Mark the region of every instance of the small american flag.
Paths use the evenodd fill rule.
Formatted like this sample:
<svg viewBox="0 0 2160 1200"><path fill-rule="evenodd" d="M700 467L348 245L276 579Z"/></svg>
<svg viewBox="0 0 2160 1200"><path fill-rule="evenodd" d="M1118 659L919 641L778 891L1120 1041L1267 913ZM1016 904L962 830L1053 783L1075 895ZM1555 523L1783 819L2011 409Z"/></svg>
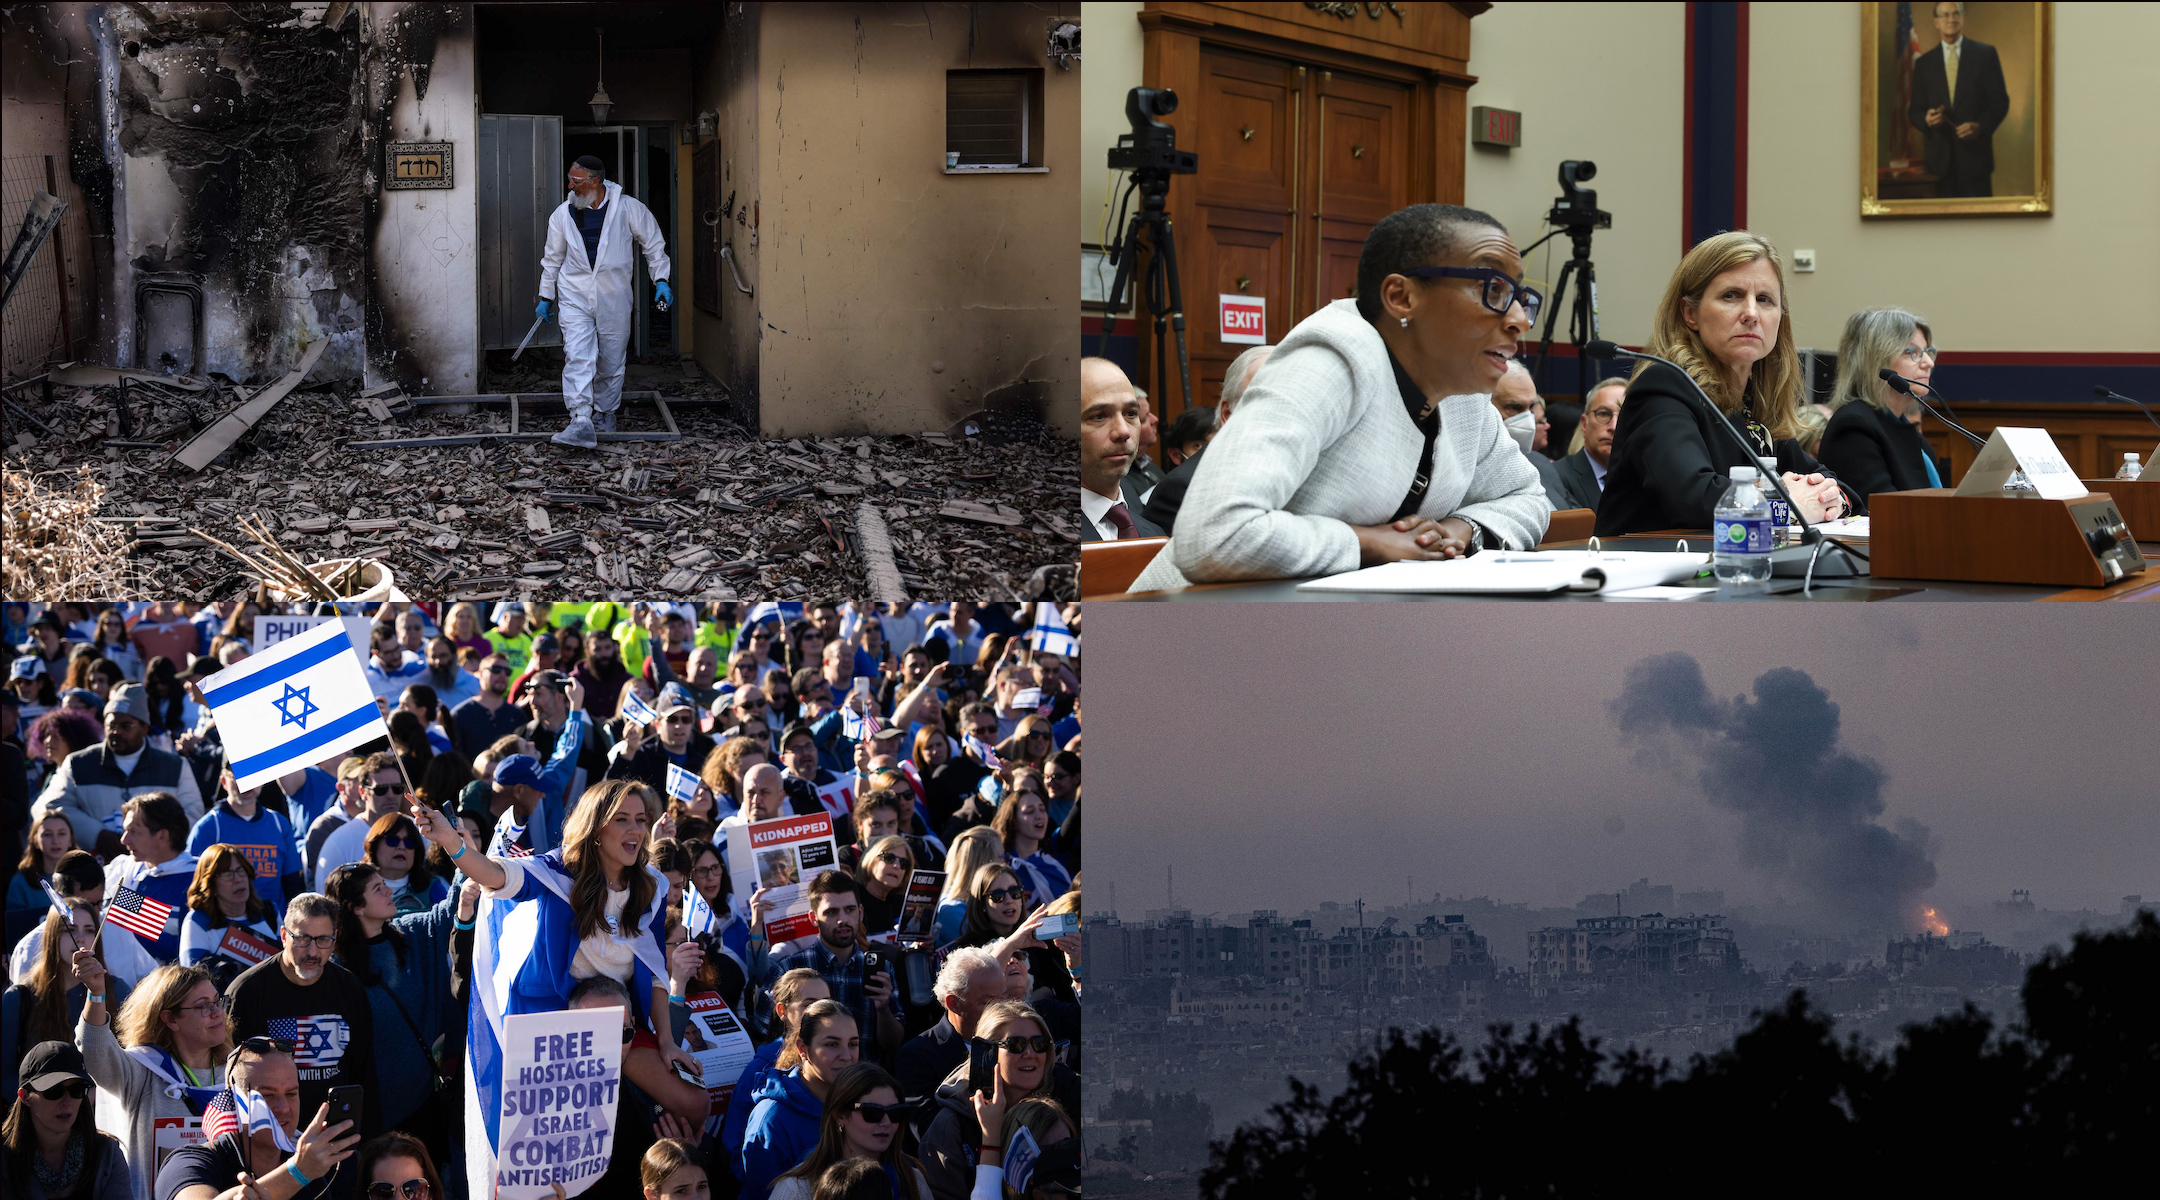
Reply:
<svg viewBox="0 0 2160 1200"><path fill-rule="evenodd" d="M171 906L150 898L123 884L107 906L106 920L130 931L147 940L157 940L163 936L165 922L173 910Z"/></svg>
<svg viewBox="0 0 2160 1200"><path fill-rule="evenodd" d="M875 736L883 727L876 711L876 700L872 698L867 700L864 710L860 715L849 709L845 712L843 722L843 733L852 740L859 742L866 741Z"/></svg>
<svg viewBox="0 0 2160 1200"><path fill-rule="evenodd" d="M530 857L533 853L529 848L516 844L524 832L523 828L515 825L507 819L498 822L493 841L488 854L509 857Z"/></svg>
<svg viewBox="0 0 2160 1200"><path fill-rule="evenodd" d="M227 1134L238 1134L243 1128L242 1115L234 1094L230 1089L220 1090L206 1107L203 1116L204 1135L207 1139L214 1140Z"/></svg>

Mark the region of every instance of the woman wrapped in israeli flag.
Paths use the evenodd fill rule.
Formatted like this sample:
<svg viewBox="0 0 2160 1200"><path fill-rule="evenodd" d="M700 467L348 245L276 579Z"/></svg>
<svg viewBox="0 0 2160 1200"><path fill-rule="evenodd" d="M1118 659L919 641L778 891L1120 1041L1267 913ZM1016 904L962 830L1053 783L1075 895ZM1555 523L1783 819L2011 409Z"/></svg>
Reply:
<svg viewBox="0 0 2160 1200"><path fill-rule="evenodd" d="M492 1196L500 1111L502 1044L505 1017L565 1009L570 991L582 980L604 974L625 985L636 1009L633 1019L655 1033L664 1062L697 1073L697 1059L680 1048L670 1027L667 969L663 953L668 882L648 861L649 829L657 798L637 780L609 780L588 788L569 815L561 848L525 857L486 856L441 813L423 809L413 814L423 831L486 890L476 921L468 1045L467 1134L468 1175L473 1196Z"/></svg>

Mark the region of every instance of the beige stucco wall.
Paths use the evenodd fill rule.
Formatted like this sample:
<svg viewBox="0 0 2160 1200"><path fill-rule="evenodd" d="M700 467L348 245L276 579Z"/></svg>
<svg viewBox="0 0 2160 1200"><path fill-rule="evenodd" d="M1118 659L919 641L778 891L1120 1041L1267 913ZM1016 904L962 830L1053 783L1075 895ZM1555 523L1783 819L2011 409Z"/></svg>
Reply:
<svg viewBox="0 0 2160 1200"><path fill-rule="evenodd" d="M477 390L479 361L477 317L477 188L474 168L477 142L476 40L468 20L462 32L443 32L436 46L427 96L419 99L410 72L401 73L388 136L391 142L447 142L453 145L453 190L383 190L381 214L371 248L380 291L369 302L391 304L400 343L425 366L418 385L431 395L470 395ZM367 5L372 29L393 17L402 4L376 3ZM369 384L382 383L371 365Z"/></svg>
<svg viewBox="0 0 2160 1200"><path fill-rule="evenodd" d="M1860 142L1860 6L1755 4L1751 9L1750 173L1749 223L1783 249L1815 249L1818 271L1789 277L1796 327L1804 344L1833 345L1844 316L1858 308L1902 304L1929 317L1940 342L1955 349L2010 351L2153 351L2160 341L2160 224L2153 221L2153 196L2160 193L2160 157L2140 115L2160 109L2160 75L2151 62L2160 38L2160 6L2068 3L2055 6L2055 215L1862 220L1858 213ZM2068 284L2071 295L2050 302L2042 280Z"/></svg>
<svg viewBox="0 0 2160 1200"><path fill-rule="evenodd" d="M1681 236L1685 18L1682 4L1499 4L1472 20L1470 72L1480 80L1468 92L1468 103L1522 112L1522 145L1508 149L1470 146L1465 173L1465 201L1503 221L1520 247L1543 235L1542 221L1560 191L1556 174L1561 160L1587 158L1597 163L1598 206L1614 214L1614 226L1593 236L1601 331L1607 338L1633 345L1648 340L1652 313L1679 255ZM1534 252L1526 271L1551 296L1551 283L1573 251L1564 234ZM1554 335L1565 340L1566 314Z"/></svg>
<svg viewBox="0 0 2160 1200"><path fill-rule="evenodd" d="M760 15L756 69L760 226L757 261L760 421L767 436L940 429L980 407L993 391L1033 382L1054 428L1077 428L1077 294L1068 232L1077 221L1070 174L1078 171L1080 71L1062 72L1045 60L1045 24L1054 4L975 6L962 5L765 5ZM969 67L1043 67L1045 174L944 175L945 71Z"/></svg>
<svg viewBox="0 0 2160 1200"><path fill-rule="evenodd" d="M732 247L733 273L725 261L717 263L718 317L695 306L694 277L686 273L686 287L678 290L678 299L692 315L688 323L692 350L704 370L727 385L732 396L746 407L758 399L760 329L756 294L746 295L737 287L736 276L755 293L759 277L756 233L751 221L756 209L760 123L758 117L758 26L763 4L730 5L720 34L709 41L694 64L696 111L715 111L722 166L717 204L735 203L722 217L721 240ZM691 234L686 230L682 241L684 261L693 258ZM685 213L702 220L686 200Z"/></svg>

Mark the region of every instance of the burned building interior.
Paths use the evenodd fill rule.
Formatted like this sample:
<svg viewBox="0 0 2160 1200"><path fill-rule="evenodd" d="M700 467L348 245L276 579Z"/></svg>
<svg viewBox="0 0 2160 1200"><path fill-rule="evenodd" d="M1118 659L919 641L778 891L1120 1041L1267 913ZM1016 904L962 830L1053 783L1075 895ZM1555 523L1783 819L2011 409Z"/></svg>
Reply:
<svg viewBox="0 0 2160 1200"><path fill-rule="evenodd" d="M1046 5L441 4L397 3L23 3L4 10L8 237L31 226L39 193L57 213L7 307L8 459L20 470L84 465L128 499L151 551L203 548L185 527L230 516L198 506L235 498L215 477L244 461L283 505L312 501L290 485L358 455L401 460L401 499L475 514L444 539L498 544L485 570L439 555L402 563L409 582L523 589L586 578L606 587L671 579L693 590L812 582L783 563L822 541L838 578L859 577L847 510L874 501L903 513L894 528L902 575L933 587L980 559L986 584L1068 558L1076 533L1059 514L1078 393L1061 235L1048 166L1076 156L1077 73L1045 52ZM534 320L542 248L568 163L591 154L664 232L677 302L664 307L638 264L621 441L604 442L598 463L556 459L537 431L562 420L560 325ZM623 474L623 455L656 463L666 497L651 545L614 545L567 562L563 545L518 545L525 503L473 490L566 466L568 495ZM1008 166L951 170L947 98L984 81L1011 88L1023 152ZM267 414L205 449L216 465L190 477L170 456L305 365ZM341 553L395 551L348 521L343 495L289 533ZM677 559L703 546L733 573L681 574ZM224 586L224 571L205 568L171 579L187 588ZM756 527L794 506L795 531ZM605 518L608 500L557 516Z"/></svg>

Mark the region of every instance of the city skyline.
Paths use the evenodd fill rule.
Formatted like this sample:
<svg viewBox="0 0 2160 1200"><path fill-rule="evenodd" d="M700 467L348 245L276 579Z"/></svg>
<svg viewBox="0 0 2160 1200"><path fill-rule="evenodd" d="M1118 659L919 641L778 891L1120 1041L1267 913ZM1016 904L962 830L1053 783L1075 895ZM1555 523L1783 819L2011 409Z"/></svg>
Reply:
<svg viewBox="0 0 2160 1200"><path fill-rule="evenodd" d="M2041 908L2115 910L2124 894L2160 892L2149 848L2160 836L2135 713L2152 711L2160 629L2151 618L2081 610L1934 606L1924 620L1887 610L1783 613L1759 606L1518 607L1250 605L1197 618L1174 607L1111 607L1095 613L1096 654L1114 679L1148 681L1099 714L1097 736L1120 750L1107 761L1110 842L1089 907L1133 918L1164 906L1164 868L1175 864L1178 907L1205 914L1275 909L1287 915L1329 902L1401 905L1407 875L1420 904L1439 894L1558 908L1638 879L1727 893L1730 906L1810 899L1797 854L1766 870L1761 846L1828 820L1844 821L1843 834L1813 847L1816 899L1868 891L1844 876L1851 861L1902 862L1892 893L1954 914L2028 888ZM1742 740L1746 720L1773 711L1756 683L1775 669L1797 717L1780 710L1759 749L1780 780L1802 771L1801 803L1873 772L1882 812L1851 812L1831 800L1780 825L1764 826L1753 786L1707 794L1702 771ZM1723 713L1712 751L1617 728L1628 669L1678 651L1699 668L1709 704ZM1788 748L1824 738L1816 689L1835 707L1835 736L1805 763L1786 762Z"/></svg>

